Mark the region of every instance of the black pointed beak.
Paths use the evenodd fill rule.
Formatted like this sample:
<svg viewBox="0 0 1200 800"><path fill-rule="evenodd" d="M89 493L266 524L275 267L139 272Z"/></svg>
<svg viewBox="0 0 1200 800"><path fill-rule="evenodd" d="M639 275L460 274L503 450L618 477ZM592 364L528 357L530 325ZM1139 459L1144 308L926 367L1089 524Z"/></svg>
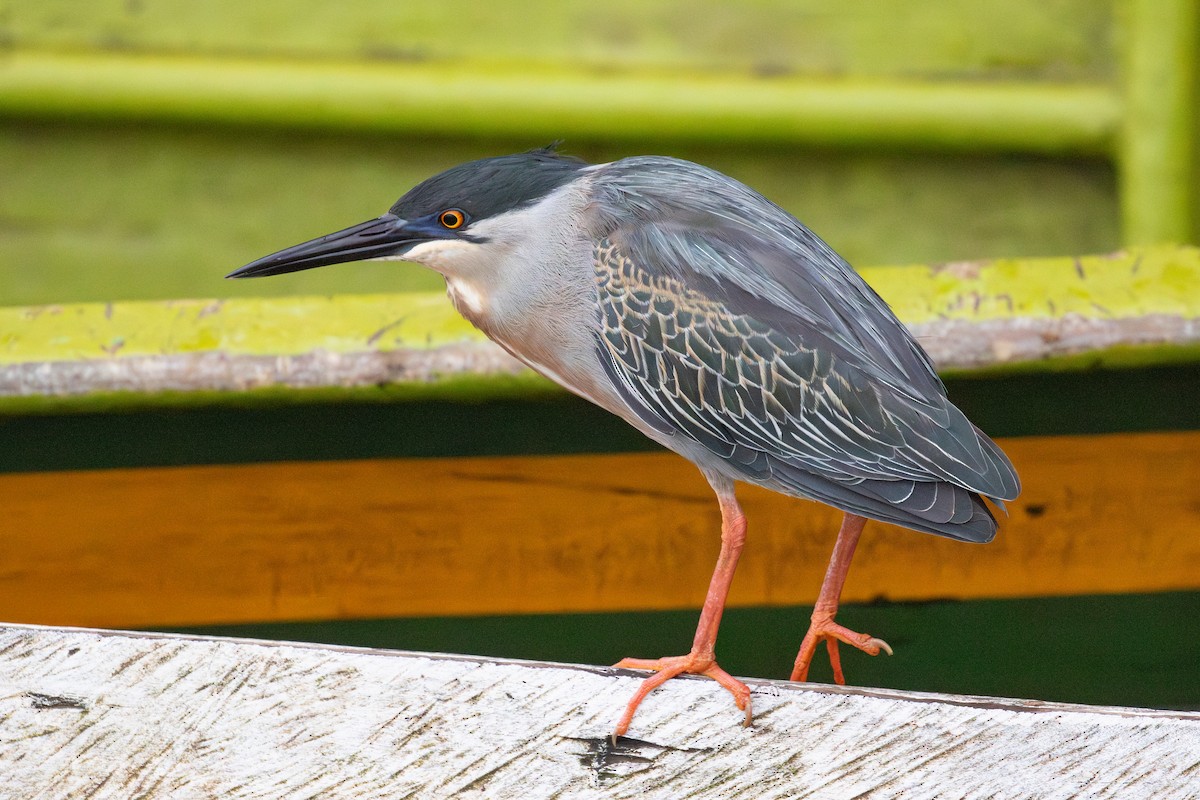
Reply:
<svg viewBox="0 0 1200 800"><path fill-rule="evenodd" d="M326 265L390 256L399 256L415 245L438 237L418 226L389 213L377 218L285 249L252 262L229 274L226 278L243 278L276 275L305 270Z"/></svg>

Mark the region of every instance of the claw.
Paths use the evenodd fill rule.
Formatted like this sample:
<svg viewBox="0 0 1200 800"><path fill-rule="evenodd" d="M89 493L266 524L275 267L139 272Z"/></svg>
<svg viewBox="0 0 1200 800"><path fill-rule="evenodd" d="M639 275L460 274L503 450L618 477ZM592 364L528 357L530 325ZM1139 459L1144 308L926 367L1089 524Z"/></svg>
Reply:
<svg viewBox="0 0 1200 800"><path fill-rule="evenodd" d="M879 651L887 652L885 653L890 656L894 655L892 648L883 640L873 637L868 640L867 644L872 647L875 651L872 655L877 655Z"/></svg>

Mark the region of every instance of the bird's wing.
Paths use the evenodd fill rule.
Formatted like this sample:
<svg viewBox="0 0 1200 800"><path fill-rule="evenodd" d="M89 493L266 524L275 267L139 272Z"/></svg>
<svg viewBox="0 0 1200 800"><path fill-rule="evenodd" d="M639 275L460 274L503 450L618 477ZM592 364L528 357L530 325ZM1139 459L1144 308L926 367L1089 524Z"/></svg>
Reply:
<svg viewBox="0 0 1200 800"><path fill-rule="evenodd" d="M786 213L737 183L734 201L712 199L718 188L700 167L685 165L693 190L664 199L656 186L680 181L610 180L601 186L595 210L600 221L594 263L599 312L596 342L598 355L611 380L644 421L662 432L688 435L752 480L776 479L799 491L846 508L848 496L862 495L948 522L966 513L952 486L1000 499L1014 498L1020 488L1009 460L949 402L929 360L883 302L835 253ZM682 163L657 158L668 170Z"/></svg>

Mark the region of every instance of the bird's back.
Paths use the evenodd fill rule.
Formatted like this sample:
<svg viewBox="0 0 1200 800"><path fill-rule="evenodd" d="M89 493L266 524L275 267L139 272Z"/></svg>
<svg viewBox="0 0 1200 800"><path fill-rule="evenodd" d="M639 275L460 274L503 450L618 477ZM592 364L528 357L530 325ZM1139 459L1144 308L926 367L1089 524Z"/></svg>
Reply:
<svg viewBox="0 0 1200 800"><path fill-rule="evenodd" d="M1004 454L951 403L927 355L877 294L827 245L792 216L747 187L705 167L674 159L642 157L594 167L590 233L595 242L593 266L600 311L595 339L598 358L614 386L646 428L684 454L730 476L819 500L855 513L954 538L985 542L995 534L996 523L980 496L1012 500L1020 490L1015 470Z"/></svg>

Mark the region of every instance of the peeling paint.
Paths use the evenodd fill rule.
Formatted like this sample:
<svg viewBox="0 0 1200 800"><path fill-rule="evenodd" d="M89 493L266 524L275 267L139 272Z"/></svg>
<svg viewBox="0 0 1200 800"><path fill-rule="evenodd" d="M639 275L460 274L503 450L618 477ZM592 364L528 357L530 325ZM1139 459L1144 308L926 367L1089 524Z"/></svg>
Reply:
<svg viewBox="0 0 1200 800"><path fill-rule="evenodd" d="M0 364L87 360L119 340L123 342L117 357L218 352L228 355L293 355L318 351L345 353L387 349L400 340L408 347L432 348L453 343L484 340L482 335L456 314L441 292L422 294L141 302L0 309ZM1111 316L1117 318L1162 314L1200 319L1200 250L1188 247L1155 247L1098 256L975 262L872 268L861 272L908 325L945 318L989 320Z"/></svg>
<svg viewBox="0 0 1200 800"><path fill-rule="evenodd" d="M281 299L195 300L82 304L60 307L0 308L0 365L39 362L79 361L97 357L98 352L121 358L220 352L230 356L257 355L287 356L318 351L345 353L387 349L395 340L426 342L429 348L461 342L481 341L485 338L454 312L442 294L408 294L400 295L353 295L333 297L293 297ZM121 341L119 355L113 345Z"/></svg>

